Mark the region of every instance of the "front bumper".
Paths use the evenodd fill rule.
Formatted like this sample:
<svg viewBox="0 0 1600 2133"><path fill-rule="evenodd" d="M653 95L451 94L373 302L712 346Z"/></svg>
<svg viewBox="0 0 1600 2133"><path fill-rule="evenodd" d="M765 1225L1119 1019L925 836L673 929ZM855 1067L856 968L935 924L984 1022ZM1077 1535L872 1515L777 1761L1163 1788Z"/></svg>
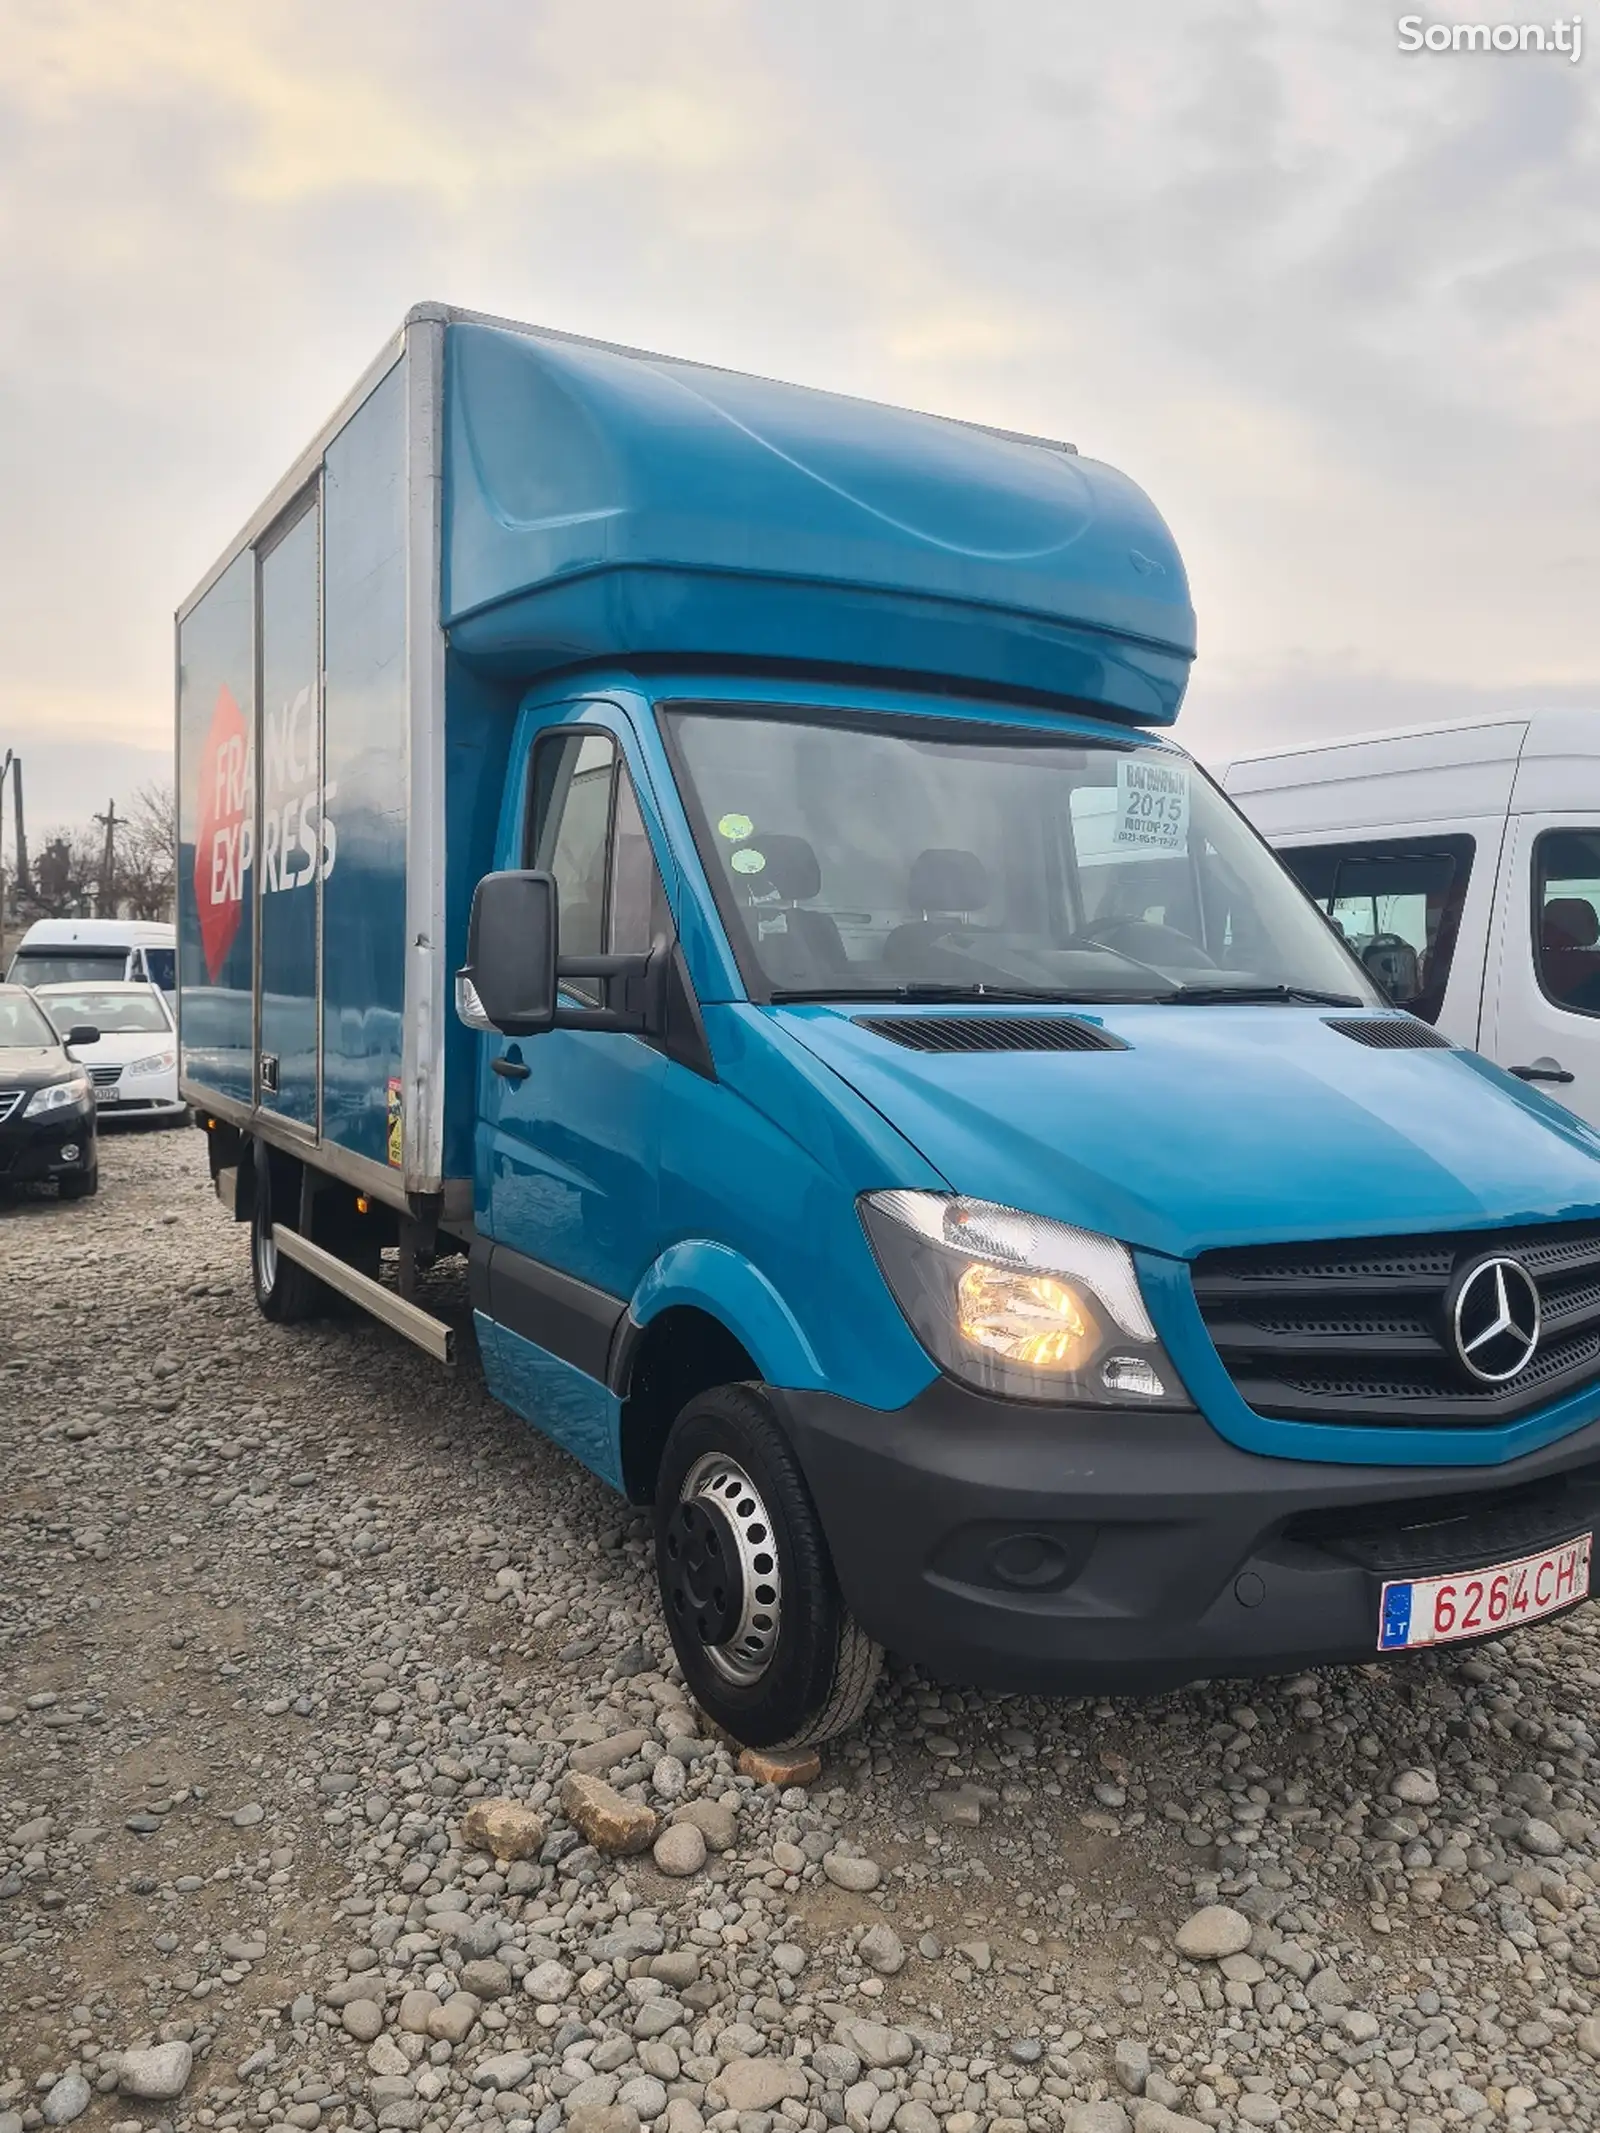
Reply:
<svg viewBox="0 0 1600 2133"><path fill-rule="evenodd" d="M92 1112L80 1109L46 1114L37 1120L13 1116L0 1127L0 1184L31 1182L94 1171L97 1161L96 1122ZM70 1157L64 1151L70 1147L76 1152Z"/></svg>
<svg viewBox="0 0 1600 2133"><path fill-rule="evenodd" d="M1508 1560L1600 1525L1600 1422L1496 1468L1361 1466L1258 1456L1227 1442L1200 1415L1047 1410L986 1398L940 1378L902 1410L884 1413L815 1391L776 1393L826 1531L846 1602L868 1633L943 1680L1023 1693L1146 1692L1202 1678L1270 1674L1376 1658L1380 1591L1386 1578L1417 1577Z"/></svg>

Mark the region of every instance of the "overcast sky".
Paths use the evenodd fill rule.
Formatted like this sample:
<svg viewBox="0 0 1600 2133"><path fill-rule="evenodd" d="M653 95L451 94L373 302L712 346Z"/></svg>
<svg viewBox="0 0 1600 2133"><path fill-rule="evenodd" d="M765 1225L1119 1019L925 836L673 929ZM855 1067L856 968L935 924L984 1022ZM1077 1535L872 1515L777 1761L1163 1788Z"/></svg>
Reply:
<svg viewBox="0 0 1600 2133"><path fill-rule="evenodd" d="M25 752L34 827L86 817L169 762L172 611L415 300L428 297L1072 440L1140 480L1172 523L1190 568L1202 648L1181 730L1201 754L1524 702L1600 700L1600 12L1591 55L1403 55L1394 6L1347 0L546 0L0 0L0 744ZM1526 0L1428 9L1425 21L1544 19Z"/></svg>

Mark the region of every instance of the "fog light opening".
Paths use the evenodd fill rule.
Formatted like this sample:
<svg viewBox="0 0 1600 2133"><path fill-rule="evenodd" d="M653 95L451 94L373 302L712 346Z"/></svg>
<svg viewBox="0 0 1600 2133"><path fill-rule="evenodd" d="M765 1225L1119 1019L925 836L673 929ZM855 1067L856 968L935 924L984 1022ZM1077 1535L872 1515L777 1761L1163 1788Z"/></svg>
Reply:
<svg viewBox="0 0 1600 2133"><path fill-rule="evenodd" d="M1005 1537L992 1547L989 1560L992 1573L1004 1583L1019 1589L1037 1588L1055 1584L1066 1575L1070 1567L1068 1555L1058 1541L1046 1534L1022 1532Z"/></svg>
<svg viewBox="0 0 1600 2133"><path fill-rule="evenodd" d="M81 1152L79 1145L75 1143L68 1143L63 1145L60 1151L61 1159L67 1162L74 1162L78 1160Z"/></svg>

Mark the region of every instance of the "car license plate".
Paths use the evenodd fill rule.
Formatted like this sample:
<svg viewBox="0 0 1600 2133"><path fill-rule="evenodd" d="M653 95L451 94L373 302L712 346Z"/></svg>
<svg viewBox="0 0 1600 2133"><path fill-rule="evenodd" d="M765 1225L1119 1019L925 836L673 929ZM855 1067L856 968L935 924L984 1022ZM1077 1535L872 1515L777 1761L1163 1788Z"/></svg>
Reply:
<svg viewBox="0 0 1600 2133"><path fill-rule="evenodd" d="M109 1103L117 1103L120 1099L120 1089L116 1086L106 1086L96 1085L94 1095L97 1106Z"/></svg>
<svg viewBox="0 0 1600 2133"><path fill-rule="evenodd" d="M1587 1534L1539 1553L1481 1570L1422 1580L1386 1582L1381 1596L1378 1647L1382 1651L1437 1645L1485 1635L1550 1615L1590 1595L1592 1535Z"/></svg>

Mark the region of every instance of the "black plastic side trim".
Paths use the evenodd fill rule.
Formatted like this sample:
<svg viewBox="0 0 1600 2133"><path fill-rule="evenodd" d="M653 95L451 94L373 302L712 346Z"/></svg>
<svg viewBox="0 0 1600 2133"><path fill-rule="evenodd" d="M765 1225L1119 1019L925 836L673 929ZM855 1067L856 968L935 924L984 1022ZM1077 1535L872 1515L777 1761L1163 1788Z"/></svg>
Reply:
<svg viewBox="0 0 1600 2133"><path fill-rule="evenodd" d="M479 1234L474 1234L468 1254L468 1275L469 1299L473 1310L491 1316L490 1301L490 1266L495 1247L492 1240Z"/></svg>
<svg viewBox="0 0 1600 2133"><path fill-rule="evenodd" d="M500 1243L490 1249L487 1272L489 1317L603 1383L617 1324L626 1312L626 1302L569 1275L519 1253Z"/></svg>

